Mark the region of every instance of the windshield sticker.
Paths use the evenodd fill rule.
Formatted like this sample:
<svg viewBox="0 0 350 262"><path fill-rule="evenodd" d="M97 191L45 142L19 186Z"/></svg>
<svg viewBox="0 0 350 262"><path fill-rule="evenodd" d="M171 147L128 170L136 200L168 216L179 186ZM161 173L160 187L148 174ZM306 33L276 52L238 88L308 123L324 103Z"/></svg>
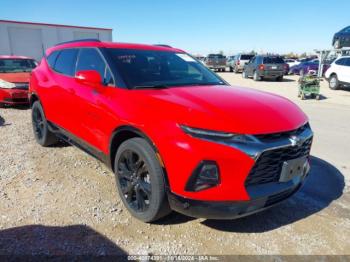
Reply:
<svg viewBox="0 0 350 262"><path fill-rule="evenodd" d="M186 54L179 53L177 54L176 55L185 61L190 62L196 62L193 58Z"/></svg>
<svg viewBox="0 0 350 262"><path fill-rule="evenodd" d="M122 62L122 63L126 63L130 64L134 62L132 61L135 60L136 56L134 55L121 55L116 58Z"/></svg>

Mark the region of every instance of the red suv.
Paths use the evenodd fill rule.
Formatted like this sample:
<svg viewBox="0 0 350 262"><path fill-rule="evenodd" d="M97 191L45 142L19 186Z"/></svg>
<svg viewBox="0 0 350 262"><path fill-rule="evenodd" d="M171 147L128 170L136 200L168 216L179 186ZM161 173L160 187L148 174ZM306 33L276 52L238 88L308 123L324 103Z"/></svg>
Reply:
<svg viewBox="0 0 350 262"><path fill-rule="evenodd" d="M27 57L19 56L0 56L0 106L5 105L9 105L28 104L28 85L31 71L35 68L37 64L35 60Z"/></svg>
<svg viewBox="0 0 350 262"><path fill-rule="evenodd" d="M313 135L306 116L295 104L279 96L246 88L233 87L184 51L175 48L137 44L109 43L90 40L85 41L62 43L48 50L40 65L33 72L30 83L30 98L34 135L39 145L46 146L56 143L59 138L65 140L99 159L108 165L115 174L117 187L122 200L132 215L145 222L154 221L174 210L190 216L217 219L230 219L250 214L267 208L293 195L301 186L309 170L309 155Z"/></svg>

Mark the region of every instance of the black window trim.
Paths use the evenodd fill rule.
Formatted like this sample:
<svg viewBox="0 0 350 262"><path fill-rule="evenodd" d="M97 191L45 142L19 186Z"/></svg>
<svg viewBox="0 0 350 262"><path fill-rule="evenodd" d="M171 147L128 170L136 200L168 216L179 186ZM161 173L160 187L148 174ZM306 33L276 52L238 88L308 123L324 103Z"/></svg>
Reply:
<svg viewBox="0 0 350 262"><path fill-rule="evenodd" d="M51 68L50 64L49 67L52 71L63 76L71 78L75 78L75 73L74 71L74 76L72 76L59 72L56 70L55 69L56 64L57 60L61 54L62 52L62 51L66 50L77 49L76 47L71 47L73 48L64 48L56 50L54 51L59 51L59 53L56 58L55 61L54 66ZM75 63L76 63L77 59L78 59L79 51L78 49L78 52ZM50 56L52 54L51 52ZM75 72L75 67L74 70Z"/></svg>
<svg viewBox="0 0 350 262"><path fill-rule="evenodd" d="M113 80L113 84L107 85L110 87L117 87L116 84L115 78L113 72L110 67L104 56L99 48L91 46L92 47L86 46L82 46L84 47L70 47L59 49L52 51L49 55L45 56L45 58L49 68L54 72L63 76L65 76L71 78L75 78L75 77L77 66L79 59L80 54L80 50L85 48L94 49L98 52L104 62L106 66L105 71L103 78L105 78L107 68L109 70ZM74 69L74 76L67 75L57 71L54 68L58 58L63 50L67 50L69 49L78 49L78 53L76 59ZM53 65L53 67L51 67L48 61L48 57L55 52L58 52L58 54Z"/></svg>
<svg viewBox="0 0 350 262"><path fill-rule="evenodd" d="M60 48L59 50L55 50L50 53L50 54L45 56L46 61L49 67L52 71L56 72L54 69L54 67L56 63L57 59L60 54L61 50L62 51ZM54 63L53 61L53 66L51 66L48 60L49 57L54 53L56 52L58 53L56 57Z"/></svg>

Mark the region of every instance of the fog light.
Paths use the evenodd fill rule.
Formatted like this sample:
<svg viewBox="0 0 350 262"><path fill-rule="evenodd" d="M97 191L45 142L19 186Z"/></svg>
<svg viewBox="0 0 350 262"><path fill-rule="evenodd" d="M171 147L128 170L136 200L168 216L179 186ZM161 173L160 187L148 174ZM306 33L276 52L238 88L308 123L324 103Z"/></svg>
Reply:
<svg viewBox="0 0 350 262"><path fill-rule="evenodd" d="M202 161L197 167L189 179L186 185L185 190L194 192L203 190L212 187L216 186L220 183L219 170L218 166L217 166L216 162L212 161Z"/></svg>

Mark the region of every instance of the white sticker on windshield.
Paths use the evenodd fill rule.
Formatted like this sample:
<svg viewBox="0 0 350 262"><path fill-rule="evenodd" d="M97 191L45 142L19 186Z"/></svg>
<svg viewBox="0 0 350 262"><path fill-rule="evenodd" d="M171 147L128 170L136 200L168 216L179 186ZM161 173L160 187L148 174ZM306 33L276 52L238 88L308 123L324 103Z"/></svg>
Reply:
<svg viewBox="0 0 350 262"><path fill-rule="evenodd" d="M181 53L177 53L176 55L185 61L190 62L196 62L193 58L186 54Z"/></svg>

